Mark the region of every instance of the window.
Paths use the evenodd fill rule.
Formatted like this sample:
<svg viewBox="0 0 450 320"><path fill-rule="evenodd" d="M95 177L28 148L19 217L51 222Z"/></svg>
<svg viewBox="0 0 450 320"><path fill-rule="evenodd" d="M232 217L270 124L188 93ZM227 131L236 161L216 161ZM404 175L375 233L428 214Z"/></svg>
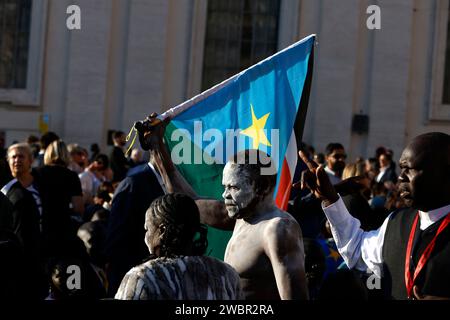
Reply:
<svg viewBox="0 0 450 320"><path fill-rule="evenodd" d="M430 18L434 25L432 31L434 36L430 38L433 51L430 64L432 72L431 74L432 78L430 92L430 106L428 112L428 120L433 121L446 121L450 120L450 0L435 0L432 4L433 9L430 13Z"/></svg>
<svg viewBox="0 0 450 320"><path fill-rule="evenodd" d="M30 29L31 11L31 0L2 0L0 3L0 88L26 88L28 58Z"/></svg>
<svg viewBox="0 0 450 320"><path fill-rule="evenodd" d="M450 19L448 18L450 15L450 3L449 1L449 6L446 14L447 16L447 29L446 38L445 59L445 63L443 87L442 103L445 104L450 104Z"/></svg>
<svg viewBox="0 0 450 320"><path fill-rule="evenodd" d="M0 0L0 104L32 106L36 106L40 105L42 73L44 52L47 6L48 0Z"/></svg>
<svg viewBox="0 0 450 320"><path fill-rule="evenodd" d="M280 0L251 0L235 1L209 0L208 3L204 52L202 84L203 91L273 54L277 51L280 4Z"/></svg>

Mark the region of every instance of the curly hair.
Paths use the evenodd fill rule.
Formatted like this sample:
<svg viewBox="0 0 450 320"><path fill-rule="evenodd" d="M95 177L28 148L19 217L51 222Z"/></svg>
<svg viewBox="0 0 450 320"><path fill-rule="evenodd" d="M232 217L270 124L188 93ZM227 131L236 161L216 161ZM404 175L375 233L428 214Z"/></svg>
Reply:
<svg viewBox="0 0 450 320"><path fill-rule="evenodd" d="M151 219L151 223L163 230L160 247L161 255L168 257L178 255L184 255L186 246L191 245L192 251L192 255L204 255L208 244L207 237L207 230L206 226L200 223L200 217L199 210L194 200L185 194L176 193L167 194L158 198L153 201L148 210L146 219Z"/></svg>

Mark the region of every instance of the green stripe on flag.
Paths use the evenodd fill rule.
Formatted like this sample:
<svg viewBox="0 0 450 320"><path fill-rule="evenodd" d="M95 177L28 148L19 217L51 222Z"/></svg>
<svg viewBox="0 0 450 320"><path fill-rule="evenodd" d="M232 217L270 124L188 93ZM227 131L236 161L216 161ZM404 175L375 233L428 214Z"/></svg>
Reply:
<svg viewBox="0 0 450 320"><path fill-rule="evenodd" d="M177 165L178 169L198 195L215 199L222 200L223 187L221 183L224 164L208 164L204 163L200 164L194 164L194 157L195 151L202 152L188 137L185 136L181 139L187 139L190 141L191 153L191 160L188 164L184 163ZM231 236L232 232L230 231L224 231L208 226L208 246L206 254L223 260L226 246ZM178 128L170 122L166 127L165 138L166 144L171 151L176 145L182 141L171 141L170 137L172 136L173 131Z"/></svg>

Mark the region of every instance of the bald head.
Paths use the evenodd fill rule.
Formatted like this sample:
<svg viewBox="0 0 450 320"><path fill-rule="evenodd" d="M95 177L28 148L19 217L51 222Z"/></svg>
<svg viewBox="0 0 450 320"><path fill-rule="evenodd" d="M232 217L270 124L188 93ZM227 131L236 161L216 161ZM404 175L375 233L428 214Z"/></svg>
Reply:
<svg viewBox="0 0 450 320"><path fill-rule="evenodd" d="M444 133L438 132L432 132L416 136L412 141L405 150L408 149L414 150L418 155L422 156L423 160L427 160L444 165L450 165L450 135Z"/></svg>
<svg viewBox="0 0 450 320"><path fill-rule="evenodd" d="M450 203L450 136L444 133L435 132L420 135L414 138L411 143L407 146L403 152L399 162L401 171L399 178L401 196L405 199L406 203L420 210L427 211L446 205Z"/></svg>

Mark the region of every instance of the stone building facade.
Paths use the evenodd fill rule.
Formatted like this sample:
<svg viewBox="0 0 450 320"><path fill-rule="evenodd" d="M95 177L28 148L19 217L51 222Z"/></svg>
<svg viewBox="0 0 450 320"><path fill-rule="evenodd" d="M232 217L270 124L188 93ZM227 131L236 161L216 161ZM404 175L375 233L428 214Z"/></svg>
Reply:
<svg viewBox="0 0 450 320"><path fill-rule="evenodd" d="M108 132L115 130L127 131L135 121L153 112L161 112L180 103L252 63L312 33L317 33L313 81L304 139L321 151L328 142L340 142L346 146L351 157L372 155L376 146L383 145L393 149L396 158L410 138L422 132L437 131L450 132L450 95L449 12L449 0L192 0L5 0L0 8L0 22L15 14L23 20L11 27L0 27L0 49L5 60L0 63L0 131L5 133L7 144L24 139L31 134L39 135L40 125L46 125L68 142L77 142L86 147L95 142L106 149ZM78 5L81 11L81 30L67 30L67 6ZM374 4L380 7L381 30L367 29L367 7Z"/></svg>

